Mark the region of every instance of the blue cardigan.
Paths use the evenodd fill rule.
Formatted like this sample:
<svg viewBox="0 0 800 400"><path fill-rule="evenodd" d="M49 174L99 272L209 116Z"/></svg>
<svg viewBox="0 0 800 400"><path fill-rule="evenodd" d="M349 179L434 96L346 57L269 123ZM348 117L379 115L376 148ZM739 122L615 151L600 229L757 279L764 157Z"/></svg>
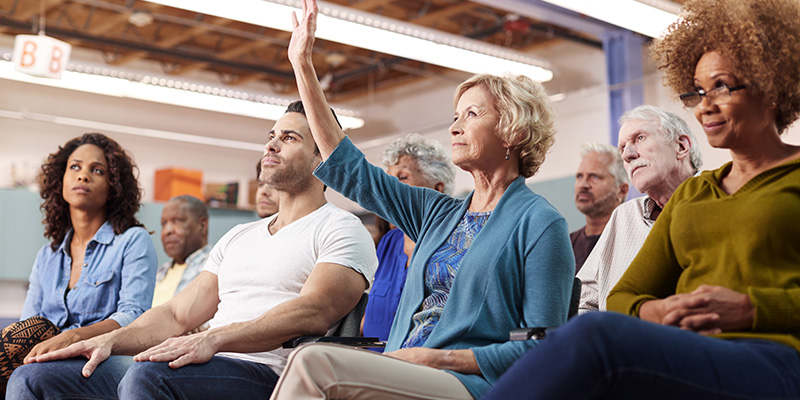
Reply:
<svg viewBox="0 0 800 400"><path fill-rule="evenodd" d="M475 398L480 398L508 367L537 342L531 341L508 342L509 330L521 327L554 327L566 321L575 265L565 220L546 200L529 189L523 177L518 177L507 189L486 223L463 258L440 319L423 347L443 349L472 349L483 376L469 375L448 371L459 379ZM396 350L402 345L412 327L412 316L420 307L424 298L424 271L430 257L450 235L465 214L472 196L459 200L429 189L407 186L369 163L349 139L345 138L337 147L328 160L317 167L315 174L322 182L398 227L416 243L409 267L405 286L389 337L386 352Z"/></svg>

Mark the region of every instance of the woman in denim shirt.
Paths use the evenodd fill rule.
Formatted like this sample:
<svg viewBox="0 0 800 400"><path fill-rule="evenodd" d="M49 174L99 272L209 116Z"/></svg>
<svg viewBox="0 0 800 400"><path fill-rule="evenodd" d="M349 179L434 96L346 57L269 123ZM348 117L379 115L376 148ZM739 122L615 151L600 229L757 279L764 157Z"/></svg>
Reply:
<svg viewBox="0 0 800 400"><path fill-rule="evenodd" d="M4 387L9 375L27 357L46 353L127 325L149 308L152 301L157 263L156 252L148 233L135 217L140 205L141 191L134 172L136 167L131 159L116 142L101 134L91 133L71 140L48 158L42 168L41 183L42 209L45 215L45 236L51 239L38 253L29 279L30 283L20 321L3 330L0 340L0 387Z"/></svg>

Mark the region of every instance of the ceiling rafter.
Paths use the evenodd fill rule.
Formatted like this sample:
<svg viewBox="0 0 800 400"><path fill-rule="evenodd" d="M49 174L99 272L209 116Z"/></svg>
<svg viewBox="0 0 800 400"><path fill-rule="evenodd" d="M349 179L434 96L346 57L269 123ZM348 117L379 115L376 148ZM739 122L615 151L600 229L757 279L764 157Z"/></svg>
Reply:
<svg viewBox="0 0 800 400"><path fill-rule="evenodd" d="M284 93L294 92L293 75L286 55L289 33L210 16L202 16L186 10L159 5L142 0L45 0L48 8L48 33L77 47L100 51L108 64L125 64L140 59L156 63L168 74L184 75L199 71L215 74L223 82L240 85L259 80ZM530 25L530 29L507 29L504 17L509 11L499 9L484 1L436 0L327 0L336 4L358 10L521 51L530 51L562 37L590 45L599 44L593 37L553 25L529 16L522 19ZM319 74L330 81L329 97L339 99L356 97L389 87L423 79L451 79L446 69L403 58L319 39L315 49L314 63ZM35 28L40 0L0 0L0 30L12 34L29 33ZM153 25L137 27L128 22L131 14L137 11L149 12L154 20Z"/></svg>
<svg viewBox="0 0 800 400"><path fill-rule="evenodd" d="M29 7L25 8L20 11L16 12L15 15L18 19L29 20L40 13L41 5L39 1L33 2L23 3L28 5ZM67 0L44 0L45 2L44 6L46 15L51 11L55 9ZM7 31L7 28L0 26L0 33L3 33ZM45 22L45 29L46 27L46 20Z"/></svg>

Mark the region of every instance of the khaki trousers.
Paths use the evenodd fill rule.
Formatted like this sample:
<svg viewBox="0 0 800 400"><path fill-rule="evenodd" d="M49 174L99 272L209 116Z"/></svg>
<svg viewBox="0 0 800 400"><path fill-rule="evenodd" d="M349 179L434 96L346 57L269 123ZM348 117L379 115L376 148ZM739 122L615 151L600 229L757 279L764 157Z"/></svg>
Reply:
<svg viewBox="0 0 800 400"><path fill-rule="evenodd" d="M319 343L302 346L290 355L287 365L272 394L271 400L342 399L388 399L443 399L473 400L472 396L456 377L449 373L433 368L393 358L368 350L355 349L339 345Z"/></svg>

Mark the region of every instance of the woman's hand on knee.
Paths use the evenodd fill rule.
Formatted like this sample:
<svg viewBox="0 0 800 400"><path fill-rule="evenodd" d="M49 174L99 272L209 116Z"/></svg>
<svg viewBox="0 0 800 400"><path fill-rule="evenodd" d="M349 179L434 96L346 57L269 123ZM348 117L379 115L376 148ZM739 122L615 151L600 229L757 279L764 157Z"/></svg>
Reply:
<svg viewBox="0 0 800 400"><path fill-rule="evenodd" d="M66 331L57 335L34 346L25 359L27 363L28 358L33 358L57 350L65 348L76 342L80 341L80 338L71 331Z"/></svg>

